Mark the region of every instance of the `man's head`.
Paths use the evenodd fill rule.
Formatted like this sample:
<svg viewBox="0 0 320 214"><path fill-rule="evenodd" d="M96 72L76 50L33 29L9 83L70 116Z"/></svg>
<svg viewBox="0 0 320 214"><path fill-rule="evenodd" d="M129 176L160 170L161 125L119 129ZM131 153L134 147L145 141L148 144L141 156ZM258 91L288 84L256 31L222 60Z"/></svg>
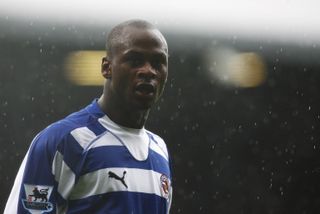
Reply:
<svg viewBox="0 0 320 214"><path fill-rule="evenodd" d="M112 58L112 55L120 48L124 45L126 45L126 37L129 35L125 32L123 32L129 28L134 28L142 30L154 30L158 32L158 35L166 47L166 51L168 51L168 49L167 44L165 39L161 33L155 26L148 22L143 20L130 20L119 24L112 29L108 35L106 43L106 48L108 55L109 58Z"/></svg>
<svg viewBox="0 0 320 214"><path fill-rule="evenodd" d="M102 67L102 74L107 80L105 86L105 95L110 102L115 102L120 105L125 105L129 108L149 109L158 99L162 94L168 73L168 47L166 41L161 32L148 22L140 20L132 20L120 24L112 29L108 36L106 45L107 53L107 57L103 58Z"/></svg>

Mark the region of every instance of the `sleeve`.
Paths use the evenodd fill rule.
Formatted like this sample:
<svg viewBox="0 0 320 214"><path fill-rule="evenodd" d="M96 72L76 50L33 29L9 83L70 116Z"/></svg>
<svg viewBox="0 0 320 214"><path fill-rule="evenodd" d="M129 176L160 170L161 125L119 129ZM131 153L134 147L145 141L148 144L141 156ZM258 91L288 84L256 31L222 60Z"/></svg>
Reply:
<svg viewBox="0 0 320 214"><path fill-rule="evenodd" d="M170 212L173 196L173 192L172 177L172 164L171 157L168 150L167 146L164 140L159 136L150 132L148 132L150 137L154 140L159 147L165 156L168 162L169 173L168 178L169 176L169 182L168 186L169 190L169 196L167 202L167 213L171 213Z"/></svg>
<svg viewBox="0 0 320 214"><path fill-rule="evenodd" d="M173 178L172 163L171 156L167 148L168 157L169 161L170 177L170 182L169 186L170 184L169 191L170 191L169 194L168 209L168 213L170 213L171 205L172 205L173 195Z"/></svg>
<svg viewBox="0 0 320 214"><path fill-rule="evenodd" d="M76 163L79 159L81 155L81 151L77 153L74 148L73 144L68 142L69 136L63 136L54 130L49 129L44 131L35 137L21 165L17 175L11 192L7 202L4 214L12 214L16 213L20 214L29 213L62 213L66 206L67 198L71 191L75 183L76 173L68 166L73 163L67 164L64 157L68 155L67 159L72 159Z"/></svg>
<svg viewBox="0 0 320 214"><path fill-rule="evenodd" d="M20 187L22 183L22 178L24 173L24 169L25 167L28 154L29 153L27 153L23 160L23 161L18 171L17 175L15 179L14 184L8 199L4 212L4 214L12 214L17 213L17 207L19 199L19 197Z"/></svg>

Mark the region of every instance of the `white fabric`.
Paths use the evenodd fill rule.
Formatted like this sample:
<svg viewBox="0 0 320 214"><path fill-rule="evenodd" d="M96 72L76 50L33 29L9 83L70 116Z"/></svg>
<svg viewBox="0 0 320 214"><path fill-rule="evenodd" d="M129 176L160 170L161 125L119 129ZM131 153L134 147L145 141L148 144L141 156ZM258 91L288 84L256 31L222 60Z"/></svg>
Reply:
<svg viewBox="0 0 320 214"><path fill-rule="evenodd" d="M63 155L59 152L57 151L54 157L54 159L52 165L52 173L55 177L55 179L58 183L58 187L57 189L61 196L65 199L67 199L75 183L75 175L69 167L63 160Z"/></svg>
<svg viewBox="0 0 320 214"><path fill-rule="evenodd" d="M98 119L99 122L121 140L121 142L129 151L134 158L139 161L143 161L147 159L148 155L149 141L150 141L149 137L144 128L140 129L136 129L124 127L120 126L115 123L105 115L104 117Z"/></svg>
<svg viewBox="0 0 320 214"><path fill-rule="evenodd" d="M90 130L86 127L80 127L82 128L73 129L75 130L71 131L71 134L80 145L83 149L86 149L91 142L96 138L96 135Z"/></svg>
<svg viewBox="0 0 320 214"><path fill-rule="evenodd" d="M133 168L105 168L84 175L80 177L71 194L70 197L71 200L80 199L95 195L102 194L110 192L125 191L134 192L155 194L161 197L164 197L161 190L162 186L160 177L162 177L160 173L150 170L141 169ZM109 178L109 173L110 171L121 177L123 176L123 172L126 171L125 175L124 180L128 187L127 189L120 181L113 178Z"/></svg>
<svg viewBox="0 0 320 214"><path fill-rule="evenodd" d="M168 161L168 157L165 150L162 149L159 145L152 141L150 144L150 148L154 151L160 155L165 159Z"/></svg>
<svg viewBox="0 0 320 214"><path fill-rule="evenodd" d="M165 156L165 159L169 160L167 159L169 159L168 156L169 158L167 147L165 143L162 138L157 135L151 133L157 143L157 145L161 150Z"/></svg>
<svg viewBox="0 0 320 214"><path fill-rule="evenodd" d="M108 130L100 136L96 136L93 132L86 127L81 127L71 131L71 134L83 149L87 150L98 147L103 146L124 146L128 149L130 153L136 160L143 161L148 158L148 148L149 148L156 152L168 160L168 155L166 146L162 139L156 135L152 134L157 142L150 142L150 140L146 130L144 128L140 129L136 129L120 126L112 121L112 120L105 115L104 117L98 119L101 125L102 125ZM91 142L96 141L93 143Z"/></svg>
<svg viewBox="0 0 320 214"><path fill-rule="evenodd" d="M22 163L19 169L17 176L16 176L14 184L7 202L4 212L4 214L13 214L17 213L17 207L19 199L20 189L22 183L23 177L24 172L26 164L29 151L28 151L24 158Z"/></svg>
<svg viewBox="0 0 320 214"><path fill-rule="evenodd" d="M88 150L94 148L104 146L123 146L123 145L115 136L108 132L105 132L104 134L97 139L96 138L95 142L88 147Z"/></svg>

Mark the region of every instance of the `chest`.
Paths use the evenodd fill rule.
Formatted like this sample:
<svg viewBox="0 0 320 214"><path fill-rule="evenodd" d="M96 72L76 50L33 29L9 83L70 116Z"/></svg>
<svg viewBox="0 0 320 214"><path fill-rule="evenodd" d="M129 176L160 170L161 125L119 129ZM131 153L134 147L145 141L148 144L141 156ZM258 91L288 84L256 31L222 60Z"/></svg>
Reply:
<svg viewBox="0 0 320 214"><path fill-rule="evenodd" d="M149 150L148 158L143 161L136 160L124 146L109 146L91 149L84 158L80 175L70 196L71 199L78 199L90 197L96 195L100 195L118 192L132 192L144 194L151 194L165 198L168 198L170 186L170 171L168 162L162 156L150 149Z"/></svg>

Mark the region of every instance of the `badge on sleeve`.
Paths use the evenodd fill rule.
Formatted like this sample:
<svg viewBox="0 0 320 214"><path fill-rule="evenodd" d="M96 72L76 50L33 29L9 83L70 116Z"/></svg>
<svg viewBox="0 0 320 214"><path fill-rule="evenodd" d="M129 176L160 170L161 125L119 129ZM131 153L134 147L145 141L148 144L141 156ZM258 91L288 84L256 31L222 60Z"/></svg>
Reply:
<svg viewBox="0 0 320 214"><path fill-rule="evenodd" d="M161 192L162 196L168 200L169 199L170 189L170 181L166 175L162 174L160 178L161 190Z"/></svg>
<svg viewBox="0 0 320 214"><path fill-rule="evenodd" d="M34 185L24 184L24 188L26 196L26 198L22 200L23 205L26 210L33 214L39 214L49 212L53 210L53 205L49 200L53 187L51 186Z"/></svg>

